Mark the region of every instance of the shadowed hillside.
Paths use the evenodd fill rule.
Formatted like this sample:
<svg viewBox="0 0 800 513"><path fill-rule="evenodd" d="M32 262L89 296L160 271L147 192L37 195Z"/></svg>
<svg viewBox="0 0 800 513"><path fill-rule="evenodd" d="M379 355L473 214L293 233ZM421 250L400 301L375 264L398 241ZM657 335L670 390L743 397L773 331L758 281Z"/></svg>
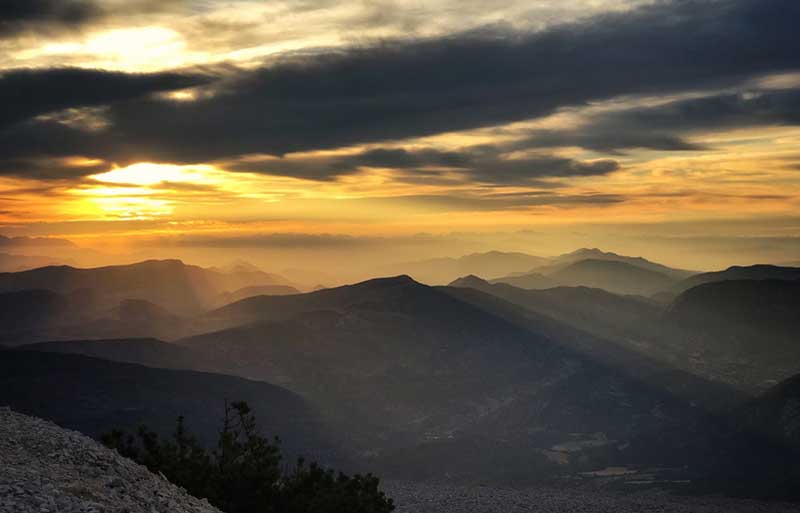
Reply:
<svg viewBox="0 0 800 513"><path fill-rule="evenodd" d="M10 406L17 411L51 420L62 426L80 431L95 437L117 428L135 430L141 423L164 435L172 433L177 415L184 415L187 423L205 443L216 440L219 423L219 412L226 400L245 400L252 406L267 434L280 436L291 453L317 455L325 462L334 457L328 437L312 409L295 394L274 385L228 376L198 372L159 369L68 354L5 350L0 358L0 404Z"/></svg>
<svg viewBox="0 0 800 513"><path fill-rule="evenodd" d="M800 267L783 267L771 265L755 265L751 266L734 266L722 271L704 273L693 276L677 284L674 288L674 292L682 292L701 284L715 282L730 280L779 280L796 281L800 280Z"/></svg>
<svg viewBox="0 0 800 513"><path fill-rule="evenodd" d="M433 457L441 447L479 445L484 459L498 449L497 443L504 439L503 450L509 457L524 448L533 458L543 459L552 446L569 441L605 454L613 447L609 440L626 440L700 415L687 402L552 338L560 335L552 318L548 327L513 322L452 295L445 290L424 286L404 276L377 280L295 296L264 296L247 299L208 314L208 323L234 327L181 340L180 344L201 352L233 374L273 382L301 394L339 426L348 426L364 454L373 454L376 462L398 472L411 470L404 464L425 461L428 471L441 477L447 472ZM580 450L562 457L575 462L580 454L591 461L593 457ZM400 456L414 447L421 459L409 461ZM479 464L465 474L481 475ZM656 455L641 453L644 460Z"/></svg>
<svg viewBox="0 0 800 513"><path fill-rule="evenodd" d="M708 282L685 291L677 297L665 315L665 322L676 331L675 341L680 343L691 365L717 379L763 389L800 371L800 345L798 339L800 324L798 309L800 302L800 281L765 280L739 280Z"/></svg>
<svg viewBox="0 0 800 513"><path fill-rule="evenodd" d="M216 363L208 360L201 355L184 347L151 339L93 340L77 340L44 342L21 346L19 350L75 354L126 363L131 363L160 368L208 371L213 371Z"/></svg>

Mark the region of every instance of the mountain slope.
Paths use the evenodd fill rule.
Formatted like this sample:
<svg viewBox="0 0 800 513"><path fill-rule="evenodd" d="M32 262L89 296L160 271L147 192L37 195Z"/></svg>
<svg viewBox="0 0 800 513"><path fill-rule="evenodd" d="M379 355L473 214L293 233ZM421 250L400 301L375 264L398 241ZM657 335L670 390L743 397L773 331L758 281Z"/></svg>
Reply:
<svg viewBox="0 0 800 513"><path fill-rule="evenodd" d="M160 368L208 371L213 371L215 366L213 362L206 359L187 348L153 339L144 338L140 339L52 341L26 345L16 348L20 350L56 353L76 354L124 363L130 363Z"/></svg>
<svg viewBox="0 0 800 513"><path fill-rule="evenodd" d="M172 433L177 415L185 415L187 423L204 442L211 443L216 440L220 417L225 401L244 400L250 404L266 434L280 436L286 448L294 454L302 453L327 458L332 455L327 437L313 410L295 394L276 386L229 376L191 371L157 369L138 365L114 362L78 355L29 351L5 350L0 358L0 404L7 405L20 412L44 418L95 437L116 428L134 430L142 423L162 434Z"/></svg>
<svg viewBox="0 0 800 513"><path fill-rule="evenodd" d="M564 347L635 379L697 404L711 411L721 412L744 400L744 396L727 386L711 382L689 372L655 350L659 341L650 338L651 322L658 322L658 318L650 306L636 299L614 295L599 289L577 288L561 288L542 291L526 291L503 284L491 284L473 277L458 281L458 285L443 288L447 293L523 327L542 333Z"/></svg>
<svg viewBox="0 0 800 513"><path fill-rule="evenodd" d="M779 441L796 451L800 452L800 373L784 381L773 387L749 404L743 412L743 420L746 427L769 436L771 439Z"/></svg>
<svg viewBox="0 0 800 513"><path fill-rule="evenodd" d="M408 449L426 447L421 457L430 472L442 477L443 468L432 456L442 444L476 444L483 449L476 456L487 464L501 439L508 455L521 450L540 456L553 445L602 432L607 440L624 440L698 414L687 402L552 338L563 335L552 319L550 328L541 328L537 320L519 324L455 296L445 289L426 287L404 276L292 296L254 297L209 313L207 321L228 328L178 341L226 367L224 372L273 382L301 394L338 425L347 427L364 453L375 455L377 468L399 469L389 463ZM586 403L584 396L601 393L605 400ZM534 423L521 411L542 413ZM586 454L579 450L567 459Z"/></svg>
<svg viewBox="0 0 800 513"><path fill-rule="evenodd" d="M0 293L0 335L0 345L16 346L35 342L55 340L152 337L171 339L180 336L183 332L186 320L148 301L135 299L126 299L111 308L90 291L80 290L68 295L59 294L48 290L23 290L15 292Z"/></svg>
<svg viewBox="0 0 800 513"><path fill-rule="evenodd" d="M36 340L39 335L66 323L80 322L89 318L89 313L94 307L93 301L87 301L83 303L73 301L68 297L48 290L34 289L0 293L0 346L7 345L17 345Z"/></svg>
<svg viewBox="0 0 800 513"><path fill-rule="evenodd" d="M669 288L675 281L665 274L622 262L607 260L579 260L549 274L550 278L563 285L570 286L583 286L602 289L621 294L634 294L647 296Z"/></svg>
<svg viewBox="0 0 800 513"><path fill-rule="evenodd" d="M529 273L515 275L511 275L491 280L492 283L504 283L516 287L524 289L546 289L559 286L559 282L552 278L537 272Z"/></svg>
<svg viewBox="0 0 800 513"><path fill-rule="evenodd" d="M230 292L226 292L219 295L215 302L218 307L233 303L251 297L262 295L284 295L299 294L300 290L288 285L262 285L260 286L250 286L241 288Z"/></svg>
<svg viewBox="0 0 800 513"><path fill-rule="evenodd" d="M525 273L515 273L491 280L494 283L505 283L525 289L544 289L559 286L583 286L601 288L617 293L640 294L651 295L653 290L661 291L665 282L663 275L672 280L682 280L696 273L681 269L676 269L638 257L633 257L602 251L596 248L583 248L572 252L551 258L544 264L531 269ZM631 285L637 280L643 280L646 285L637 288ZM577 270L565 271L578 263ZM561 271L567 272L565 276L559 277ZM592 264L580 264L589 260ZM609 262L606 266L598 262ZM639 270L651 272L636 272Z"/></svg>
<svg viewBox="0 0 800 513"><path fill-rule="evenodd" d="M777 280L796 281L800 280L800 267L783 267L771 265L754 265L752 266L734 266L722 271L704 273L693 276L676 284L673 290L679 293L701 284L708 283L731 280Z"/></svg>
<svg viewBox="0 0 800 513"><path fill-rule="evenodd" d="M228 290L235 290L245 286L270 285L272 277L264 272L247 270L224 273L186 264L178 260L152 260L133 264L84 269L67 266L52 266L15 273L0 273L0 293L30 289L46 289L61 294L67 295L82 291L93 296L97 302L115 304L127 299L145 300L179 314L189 314L201 312L210 306L219 294Z"/></svg>
<svg viewBox="0 0 800 513"><path fill-rule="evenodd" d="M697 272L672 268L661 264L650 261L641 257L632 257L618 254L611 252L605 252L596 248L582 248L573 252L561 255L553 259L556 264L566 265L572 263L584 260L596 260L613 261L625 263L641 268L664 274L674 279L685 279Z"/></svg>
<svg viewBox="0 0 800 513"><path fill-rule="evenodd" d="M661 311L659 307L638 297L617 295L598 288L578 287L556 287L543 290L527 290L513 286L507 283L490 283L473 276L468 276L452 282L449 287L464 287L476 289L501 298L530 310L547 316L597 336L631 341L644 339L651 333L653 324L658 320Z"/></svg>
<svg viewBox="0 0 800 513"><path fill-rule="evenodd" d="M673 340L683 348L692 364L718 379L751 388L761 389L800 372L800 346L797 335L800 329L800 318L797 314L800 301L800 281L764 280L759 279L710 282L691 288L677 297L665 315L665 320L676 332Z"/></svg>

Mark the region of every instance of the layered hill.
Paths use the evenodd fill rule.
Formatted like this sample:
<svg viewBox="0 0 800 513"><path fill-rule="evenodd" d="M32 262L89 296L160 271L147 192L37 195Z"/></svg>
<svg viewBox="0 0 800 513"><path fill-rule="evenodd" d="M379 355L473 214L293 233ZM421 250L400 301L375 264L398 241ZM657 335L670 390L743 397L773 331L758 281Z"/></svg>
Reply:
<svg viewBox="0 0 800 513"><path fill-rule="evenodd" d="M506 300L529 310L552 318L596 336L625 341L643 340L651 334L654 322L658 322L662 309L657 305L638 296L625 296L612 293L602 289L581 286L575 287L557 287L545 289L527 289L516 287L504 282L490 283L475 276L467 276L451 283L450 287L476 289Z"/></svg>
<svg viewBox="0 0 800 513"><path fill-rule="evenodd" d="M800 320L798 309L800 302L800 281L757 279L708 282L685 291L677 297L666 313L665 321L674 331L673 340L682 347L690 364L721 380L763 389L800 372L800 346L798 339Z"/></svg>
<svg viewBox="0 0 800 513"><path fill-rule="evenodd" d="M546 264L533 268L525 273L513 273L489 281L496 283L505 283L525 289L545 289L560 286L582 286L601 289L620 294L635 294L648 296L671 289L677 282L695 274L691 271L676 269L638 257L632 257L599 250L583 248L570 253L551 258ZM473 272L483 278L487 276Z"/></svg>
<svg viewBox="0 0 800 513"><path fill-rule="evenodd" d="M734 280L775 280L796 281L800 280L800 267L786 267L771 265L755 265L751 266L733 266L725 270L698 274L680 282L674 287L674 291L679 293L687 290L693 287L707 283Z"/></svg>
<svg viewBox="0 0 800 513"><path fill-rule="evenodd" d="M690 402L582 352L557 338L572 330L549 318L546 325L530 319L518 322L438 288L429 287L403 276L299 295L253 297L210 313L205 322L221 330L178 341L226 367L224 372L272 382L301 394L339 426L348 426L364 454L373 454L386 468L399 469L388 462L414 447L422 451L419 461L425 461L429 472L445 475L435 456L439 448L456 444L482 447L478 457L486 464L502 439L503 454L538 454L539 458L560 442L580 442L577 447L612 447L612 441L626 440L699 415ZM580 451L562 456L568 460L584 453Z"/></svg>
<svg viewBox="0 0 800 513"><path fill-rule="evenodd" d="M648 260L642 257L633 257L619 254L612 252L606 252L596 248L582 248L575 251L555 257L553 260L556 266L563 266L584 260L598 260L619 262L629 264L634 266L666 275L674 279L684 279L697 273L694 271L674 268Z"/></svg>
<svg viewBox="0 0 800 513"><path fill-rule="evenodd" d="M68 266L51 266L15 273L0 273L0 292L10 292L34 289L45 289L63 295L78 295L90 296L97 302L105 304L115 304L127 299L145 300L179 314L198 313L210 307L221 293L248 286L273 285L274 277L259 271L236 269L228 273L185 264L179 260L152 260L134 264L82 269Z"/></svg>
<svg viewBox="0 0 800 513"><path fill-rule="evenodd" d="M96 437L118 427L132 431L142 424L166 436L174 431L177 415L184 415L187 423L203 442L210 444L217 440L220 417L226 401L243 400L250 404L265 434L279 436L290 454L306 454L325 462L335 457L329 437L334 437L322 425L312 407L295 394L274 385L223 375L192 371L160 369L99 359L73 354L62 354L33 351L5 350L0 357L0 405L6 405L20 412L48 419L60 425Z"/></svg>
<svg viewBox="0 0 800 513"><path fill-rule="evenodd" d="M524 289L547 289L559 286L559 282L555 279L539 272L533 272L529 273L524 273L506 276L492 280L491 283L503 283Z"/></svg>
<svg viewBox="0 0 800 513"><path fill-rule="evenodd" d="M549 274L548 277L563 285L570 286L583 286L602 289L621 294L632 294L648 296L667 289L674 284L674 280L665 274L620 261L585 259L568 265Z"/></svg>
<svg viewBox="0 0 800 513"><path fill-rule="evenodd" d="M484 253L476 253L456 258L445 257L391 265L380 269L380 274L407 274L419 281L430 284L446 284L462 275L473 274L489 278L501 277L516 272L524 272L536 267L548 264L549 260L545 258L524 253L492 251Z"/></svg>
<svg viewBox="0 0 800 513"><path fill-rule="evenodd" d="M233 291L220 294L216 301L216 306L219 307L245 299L251 297L262 295L285 295L298 294L301 292L294 287L289 285L263 285L259 286L250 286L241 288Z"/></svg>
<svg viewBox="0 0 800 513"><path fill-rule="evenodd" d="M125 299L116 304L100 301L97 296L89 291L82 290L69 294L61 294L46 290L23 290L16 292L0 293L0 320L0 345L15 346L41 341L79 339L97 339L143 337L175 338L184 333L186 319L146 300L134 299Z"/></svg>
<svg viewBox="0 0 800 513"><path fill-rule="evenodd" d="M16 348L20 350L70 354L75 354L119 362L138 364L158 368L209 371L213 371L215 367L215 362L205 359L202 355L181 346L147 338L138 339L80 340L51 341L26 345Z"/></svg>
<svg viewBox="0 0 800 513"><path fill-rule="evenodd" d="M797 343L798 323L797 309L800 299L797 281L765 280L735 280L712 282L697 286L679 294L666 308L640 297L616 295L603 290L580 287L564 287L542 290L524 290L501 283L490 284L476 277L466 277L452 283L456 287L470 287L504 299L533 312L553 318L596 337L604 338L618 346L659 362L671 368L686 371L705 379L734 386L740 390L755 394L800 371L800 347Z"/></svg>

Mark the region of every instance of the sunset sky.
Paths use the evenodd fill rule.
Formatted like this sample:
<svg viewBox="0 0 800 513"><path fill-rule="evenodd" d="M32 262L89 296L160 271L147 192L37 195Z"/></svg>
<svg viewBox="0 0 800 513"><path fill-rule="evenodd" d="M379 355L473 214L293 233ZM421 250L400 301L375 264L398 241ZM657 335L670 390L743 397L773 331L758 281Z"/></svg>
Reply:
<svg viewBox="0 0 800 513"><path fill-rule="evenodd" d="M685 267L712 268L736 263L800 261L800 1L787 0L536 0L493 2L466 0L388 1L275 0L4 0L0 12L0 235L66 238L95 251L121 252L131 248L238 248L289 251L331 250L356 252L380 246L373 257L402 259L498 249L549 255L588 245L634 253Z"/></svg>

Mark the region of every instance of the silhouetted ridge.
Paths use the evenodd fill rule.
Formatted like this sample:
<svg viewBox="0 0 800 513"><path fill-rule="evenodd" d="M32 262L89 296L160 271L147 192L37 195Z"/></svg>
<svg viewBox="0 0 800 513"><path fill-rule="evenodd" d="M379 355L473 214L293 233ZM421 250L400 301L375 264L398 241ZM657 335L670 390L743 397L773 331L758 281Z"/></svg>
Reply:
<svg viewBox="0 0 800 513"><path fill-rule="evenodd" d="M469 275L456 279L447 286L456 287L460 287L479 288L484 286L489 285L489 282L477 276L473 275Z"/></svg>
<svg viewBox="0 0 800 513"><path fill-rule="evenodd" d="M139 364L151 367L208 371L214 369L215 363L208 360L182 346L163 342L152 338L132 338L128 339L50 341L20 346L19 350L38 351L56 353L76 354L119 362Z"/></svg>
<svg viewBox="0 0 800 513"><path fill-rule="evenodd" d="M33 351L7 350L0 359L0 403L20 412L54 421L58 424L96 437L118 427L134 432L142 423L165 436L174 432L176 415L183 415L205 444L217 440L219 423L218 409L233 397L248 402L263 424L264 433L281 438L291 454L305 454L328 461L332 454L328 439L314 411L300 396L278 386L232 376L184 370L160 369L78 355Z"/></svg>
<svg viewBox="0 0 800 513"><path fill-rule="evenodd" d="M69 266L52 266L15 273L0 273L0 292L28 289L48 289L60 294L72 294L80 290L88 291L101 304L109 306L124 300L141 300L150 302L178 314L195 314L217 305L220 294L247 286L272 285L277 276L245 268L234 269L229 272L218 271L185 264L180 259L150 260L128 265L120 265L91 268L77 268Z"/></svg>
<svg viewBox="0 0 800 513"><path fill-rule="evenodd" d="M427 284L442 284L450 282L460 276L471 274L492 278L502 276L514 272L524 272L534 267L546 264L548 260L544 258L523 253L491 251L484 253L475 253L456 258L446 257L435 258L413 262L408 262L384 266L379 269L380 274L406 273Z"/></svg>
<svg viewBox="0 0 800 513"><path fill-rule="evenodd" d="M562 285L573 286L584 286L603 289L613 292L624 294L650 295L670 287L674 283L673 279L662 273L633 265L628 263L611 260L599 260L587 259L573 263L550 274L549 277Z"/></svg>
<svg viewBox="0 0 800 513"><path fill-rule="evenodd" d="M606 252L598 248L581 248L570 253L564 254L554 258L554 262L565 264L582 260L594 260L615 261L629 264L634 266L664 274L674 279L682 279L696 273L693 271L672 268L646 259L638 256L634 257L630 256L622 255L612 252Z"/></svg>
<svg viewBox="0 0 800 513"><path fill-rule="evenodd" d="M693 276L679 283L675 288L677 292L684 291L701 284L706 283L730 280L782 280L795 281L800 280L800 267L784 267L773 265L760 264L749 266L734 266L722 271L704 273Z"/></svg>

